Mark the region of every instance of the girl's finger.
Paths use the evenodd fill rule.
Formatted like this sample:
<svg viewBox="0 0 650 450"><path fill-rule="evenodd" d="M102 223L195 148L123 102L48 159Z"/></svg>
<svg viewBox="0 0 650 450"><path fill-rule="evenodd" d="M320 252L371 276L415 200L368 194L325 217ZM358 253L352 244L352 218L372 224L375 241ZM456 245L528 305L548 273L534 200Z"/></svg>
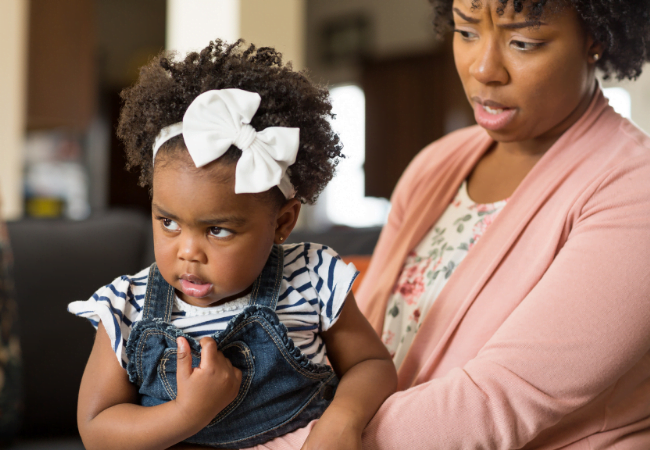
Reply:
<svg viewBox="0 0 650 450"><path fill-rule="evenodd" d="M200 340L201 349L201 360L200 367L205 368L209 366L217 363L219 355L218 349L216 343L211 337L205 337Z"/></svg>
<svg viewBox="0 0 650 450"><path fill-rule="evenodd" d="M177 378L184 379L188 378L192 372L192 361L190 349L187 340L183 337L177 337Z"/></svg>

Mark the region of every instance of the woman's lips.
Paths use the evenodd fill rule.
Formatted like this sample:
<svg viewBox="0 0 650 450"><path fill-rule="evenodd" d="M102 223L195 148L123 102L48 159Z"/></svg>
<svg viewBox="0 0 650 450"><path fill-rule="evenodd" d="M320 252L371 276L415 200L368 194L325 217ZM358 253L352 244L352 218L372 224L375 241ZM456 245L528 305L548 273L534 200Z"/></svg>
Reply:
<svg viewBox="0 0 650 450"><path fill-rule="evenodd" d="M514 117L516 113L516 109L507 107L492 101L485 101L478 99L474 99L474 107L475 119L480 126L488 130L497 131L508 125Z"/></svg>
<svg viewBox="0 0 650 450"><path fill-rule="evenodd" d="M180 278L181 288L182 292L187 295L196 298L200 298L204 297L209 294L214 284L204 282L199 278L193 275L184 275Z"/></svg>

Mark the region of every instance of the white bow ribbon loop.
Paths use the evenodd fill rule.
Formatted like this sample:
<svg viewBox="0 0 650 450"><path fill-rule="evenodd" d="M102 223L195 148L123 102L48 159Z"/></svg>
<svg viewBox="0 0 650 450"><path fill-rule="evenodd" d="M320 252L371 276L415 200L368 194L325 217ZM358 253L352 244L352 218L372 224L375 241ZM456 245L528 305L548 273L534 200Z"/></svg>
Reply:
<svg viewBox="0 0 650 450"><path fill-rule="evenodd" d="M288 199L294 194L286 169L295 162L299 144L299 128L277 127L270 127L258 132L249 124L259 107L261 99L259 94L237 89L209 90L196 97L185 113L182 124L182 133L189 153L197 167L201 167L222 156L233 144L243 151L236 167L235 193L254 193L263 192L278 185ZM180 125L175 124L160 131L154 147L154 156L160 146L171 137L168 129Z"/></svg>

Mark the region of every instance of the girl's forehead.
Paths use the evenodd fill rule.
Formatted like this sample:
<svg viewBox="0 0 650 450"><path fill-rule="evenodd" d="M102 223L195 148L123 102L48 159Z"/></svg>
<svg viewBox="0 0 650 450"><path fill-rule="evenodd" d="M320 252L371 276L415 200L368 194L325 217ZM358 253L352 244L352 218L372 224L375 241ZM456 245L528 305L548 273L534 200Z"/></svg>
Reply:
<svg viewBox="0 0 650 450"><path fill-rule="evenodd" d="M186 149L176 149L178 150L157 155L154 165L154 185L157 178L177 177L181 173L190 174L195 177L211 179L216 182L234 185L236 164L222 159L218 159L202 167L197 167Z"/></svg>

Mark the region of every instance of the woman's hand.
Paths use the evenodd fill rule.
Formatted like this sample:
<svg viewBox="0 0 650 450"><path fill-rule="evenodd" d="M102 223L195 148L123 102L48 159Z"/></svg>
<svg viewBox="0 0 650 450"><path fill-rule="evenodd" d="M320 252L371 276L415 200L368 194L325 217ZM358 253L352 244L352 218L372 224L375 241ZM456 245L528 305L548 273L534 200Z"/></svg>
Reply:
<svg viewBox="0 0 650 450"><path fill-rule="evenodd" d="M363 429L354 425L354 419L348 416L344 411L331 410L331 406L319 421L315 424L301 450L362 450L362 444L361 437Z"/></svg>
<svg viewBox="0 0 650 450"><path fill-rule="evenodd" d="M200 366L196 368L192 367L191 351L187 340L180 336L177 340L177 396L174 402L187 416L200 423L206 425L222 410L237 397L241 383L242 375L240 370L232 366L231 362L217 348L216 342L211 338L205 336L200 342L202 348Z"/></svg>

